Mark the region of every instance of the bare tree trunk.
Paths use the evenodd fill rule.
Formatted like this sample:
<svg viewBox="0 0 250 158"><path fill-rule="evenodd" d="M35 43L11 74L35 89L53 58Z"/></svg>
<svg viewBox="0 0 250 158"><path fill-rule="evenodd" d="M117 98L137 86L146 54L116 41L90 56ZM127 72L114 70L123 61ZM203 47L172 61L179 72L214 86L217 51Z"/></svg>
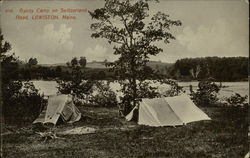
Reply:
<svg viewBox="0 0 250 158"><path fill-rule="evenodd" d="M132 85L133 83L132 87L133 86L132 88L133 92L133 107L137 106L136 105L137 92L136 79L134 76L133 80Z"/></svg>
<svg viewBox="0 0 250 158"><path fill-rule="evenodd" d="M134 58L136 57L133 57L131 63L132 78L132 91L133 95L132 93L133 101L133 107L137 106L136 105L137 91L136 78L135 63L135 59Z"/></svg>

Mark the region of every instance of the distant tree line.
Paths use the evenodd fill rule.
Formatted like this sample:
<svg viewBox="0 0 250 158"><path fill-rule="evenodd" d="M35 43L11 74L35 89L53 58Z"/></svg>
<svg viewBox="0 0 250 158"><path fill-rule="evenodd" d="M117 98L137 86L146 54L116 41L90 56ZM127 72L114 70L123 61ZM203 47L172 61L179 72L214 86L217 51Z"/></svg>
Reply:
<svg viewBox="0 0 250 158"><path fill-rule="evenodd" d="M108 69L104 68L86 68L86 65L87 61L85 57L81 57L78 60L75 56L72 60L66 63L66 66L48 66L38 65L38 62L36 58L30 58L27 63L23 62L16 63L15 67L15 71L13 71L14 76L15 75L16 79L25 80L39 79L48 80L58 79L67 80L71 80L72 78L72 68L77 66L82 70L80 71L85 71L85 75L84 78L97 80L110 79L114 77L113 72L110 72ZM12 69L12 67L9 68Z"/></svg>
<svg viewBox="0 0 250 158"><path fill-rule="evenodd" d="M217 81L237 81L242 80L248 78L248 58L246 57L206 57L204 58L188 58L177 60L175 64L173 65L172 70L170 75L174 78L176 79L187 80L198 80L210 77L214 78Z"/></svg>
<svg viewBox="0 0 250 158"><path fill-rule="evenodd" d="M56 79L71 80L72 77L71 74L72 69L66 66L52 66L48 67L37 65L32 67L27 67L21 66L15 71L18 73L18 77L15 77L23 80L29 80L36 79L51 80ZM111 72L107 69L98 68L94 69L90 68L81 68L83 72L84 69L86 75L85 77L89 79L100 80L104 80L115 79L115 76L113 72Z"/></svg>
<svg viewBox="0 0 250 158"><path fill-rule="evenodd" d="M240 81L248 79L248 57L206 57L204 58L186 58L177 60L174 64L170 65L171 64L165 65L160 63L153 65L145 66L143 73L146 78L154 79L153 74L159 76L155 76L155 79L160 77L165 78L188 81L193 80L199 80L210 77L214 78L217 81ZM77 63L81 69L81 71L85 71L85 78L89 79L98 80L116 80L117 76L116 72L106 68L90 68L86 67L87 59L83 57L78 58L80 59L74 58L69 62L66 63L66 66L46 66L38 65L38 60L35 58L30 58L27 63L22 61L12 62L8 65L7 69L2 71L9 71L5 74L11 75L11 78L18 80L31 80L36 79L51 80L55 79L70 80L72 79L72 65ZM110 63L111 62L106 62L102 64Z"/></svg>
<svg viewBox="0 0 250 158"><path fill-rule="evenodd" d="M143 72L145 77L151 79L155 79L160 77L165 78L188 81L193 80L200 80L208 77L212 77L217 81L241 81L247 79L248 75L248 57L206 57L204 58L186 58L177 60L174 64L167 64L157 63L153 65L145 66ZM35 58L30 58L27 63L23 62L17 62L9 65L7 70L12 77L13 78L23 80L41 79L46 80L60 79L65 80L72 80L72 64L74 65L76 62L76 58L72 58L71 62L67 62L65 66L48 66L38 65L38 60ZM77 62L81 69L81 71L85 71L85 78L89 79L98 80L116 80L117 76L116 72L111 70L107 68L92 68L86 67L87 59L84 57L80 57ZM106 62L102 64L110 63L111 62Z"/></svg>

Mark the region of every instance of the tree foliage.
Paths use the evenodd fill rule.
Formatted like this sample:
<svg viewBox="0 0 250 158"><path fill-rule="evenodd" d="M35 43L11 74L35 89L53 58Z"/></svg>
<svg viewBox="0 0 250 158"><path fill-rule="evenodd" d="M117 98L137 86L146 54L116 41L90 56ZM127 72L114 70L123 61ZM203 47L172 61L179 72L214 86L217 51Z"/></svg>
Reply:
<svg viewBox="0 0 250 158"><path fill-rule="evenodd" d="M235 94L226 99L226 102L227 100L229 106L240 107L246 106L248 105L247 102L247 97L248 97L247 95L243 96L239 95L241 94L236 93Z"/></svg>
<svg viewBox="0 0 250 158"><path fill-rule="evenodd" d="M14 53L10 53L11 48L11 44L9 42L5 41L2 32L1 28L0 30L0 51L1 49L0 53L1 71L1 77L2 83L3 85L8 84L11 80L16 79L18 79L18 60L14 55Z"/></svg>
<svg viewBox="0 0 250 158"><path fill-rule="evenodd" d="M70 61L72 62L70 62L72 67L77 67L79 64L77 57L75 57Z"/></svg>
<svg viewBox="0 0 250 158"><path fill-rule="evenodd" d="M184 92L183 87L178 85L178 84L175 80L167 79L161 79L160 82L162 84L166 84L170 86L170 88L166 90L166 91L159 95L162 97L170 97L177 96L181 93Z"/></svg>
<svg viewBox="0 0 250 158"><path fill-rule="evenodd" d="M28 61L28 65L31 66L37 65L38 63L37 59L35 58L30 58Z"/></svg>
<svg viewBox="0 0 250 158"><path fill-rule="evenodd" d="M80 64L80 60L78 60L75 56L70 62L66 62L71 64L67 64L70 69L71 67L71 76L70 80L67 81L59 79L57 80L58 86L58 92L64 94L70 94L73 96L73 100L75 104L80 104L85 100L88 95L92 93L92 87L94 82L90 80L87 80L85 75L81 68L85 65Z"/></svg>
<svg viewBox="0 0 250 158"><path fill-rule="evenodd" d="M86 57L80 57L79 62L80 66L84 68L85 67L87 62Z"/></svg>
<svg viewBox="0 0 250 158"><path fill-rule="evenodd" d="M191 88L190 86L191 98L197 105L206 106L215 105L217 103L218 99L217 95L220 90L220 87L214 82L212 78L208 78L203 80L198 83L198 88L196 92L192 90L192 86Z"/></svg>
<svg viewBox="0 0 250 158"><path fill-rule="evenodd" d="M117 106L117 101L115 91L114 93L110 87L109 82L105 83L104 81L96 81L94 87L93 85L93 89L94 93L92 93L90 98L89 103L92 106L96 106L109 107L113 107Z"/></svg>
<svg viewBox="0 0 250 158"><path fill-rule="evenodd" d="M204 58L189 58L181 59L177 60L175 64L172 72L172 76L174 76L174 74L180 73L180 75L175 78L180 79L204 79L210 77L212 77L218 81L234 81L241 80L248 77L248 58L246 57L221 57L223 58L217 57L206 57Z"/></svg>
<svg viewBox="0 0 250 158"><path fill-rule="evenodd" d="M163 41L167 43L176 38L170 33L170 29L174 26L180 26L181 22L178 20L171 20L167 14L160 12L157 13L150 18L148 13L149 9L149 4L148 0L140 0L136 1L124 0L125 1L117 0L106 0L104 6L104 7L97 9L92 12L90 12L91 18L97 21L91 24L91 28L94 32L92 35L93 38L105 38L110 44L114 44L114 55L118 55L120 57L113 63L108 64L115 72L122 87L122 90L124 94L124 99L128 100L128 106L132 106L130 104L132 101L134 107L137 103L136 98L139 98L142 90L146 88L144 67L146 67L146 64L149 60L150 55L154 56L163 51L162 49L156 46L156 42ZM149 23L145 21L149 19Z"/></svg>
<svg viewBox="0 0 250 158"><path fill-rule="evenodd" d="M3 95L3 112L5 120L8 123L13 123L18 124L20 123L31 122L35 120L43 109L46 103L46 101L43 97L45 96L39 94L38 90L35 87L32 82L24 82L24 83L17 81L12 81L2 89Z"/></svg>
<svg viewBox="0 0 250 158"><path fill-rule="evenodd" d="M22 83L19 79L18 70L18 66L20 62L17 57L13 54L9 52L11 49L11 45L5 41L0 28L1 52L0 56L1 68L1 97L3 108L3 115L6 123L16 123L18 124L26 122L30 122L34 120L38 115L41 111L45 103L43 96L39 94L37 90L32 83L28 82Z"/></svg>
<svg viewBox="0 0 250 158"><path fill-rule="evenodd" d="M117 104L116 95L110 88L109 83L105 83L101 81L94 80L93 78L87 78L85 73L82 69L83 66L86 65L86 58L81 58L84 59L85 65L84 63L80 64L81 60L77 60L77 58L73 58L70 63L71 63L69 67L71 68L71 75L72 77L68 80L63 80L59 79L57 80L58 86L58 92L64 94L70 94L73 96L73 100L76 105L98 106L109 107L116 106Z"/></svg>

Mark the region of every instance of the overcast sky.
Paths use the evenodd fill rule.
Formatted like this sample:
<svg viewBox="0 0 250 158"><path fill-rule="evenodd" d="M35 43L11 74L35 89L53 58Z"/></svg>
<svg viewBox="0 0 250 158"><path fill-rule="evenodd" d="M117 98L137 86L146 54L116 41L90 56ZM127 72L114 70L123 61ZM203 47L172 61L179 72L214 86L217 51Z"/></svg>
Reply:
<svg viewBox="0 0 250 158"><path fill-rule="evenodd" d="M73 57L85 56L88 61L96 60L99 61L106 59L111 61L117 57L113 54L112 46L102 39L93 39L89 36L91 35L90 24L93 22L87 12L75 13L77 20L17 20L16 17L20 8L27 9L47 8L51 9L70 8L75 8L93 10L102 7L104 3L100 0L84 0L80 1L6 1L2 2L1 26L6 40L12 44L13 52L23 60L27 60L31 57L37 57L39 64L64 63L68 61ZM163 62L174 62L178 59L188 57L221 56L248 56L249 48L249 42L248 17L249 13L247 0L164 0L160 0L159 4L155 4L150 5L150 13L151 15L159 11L169 14L171 19L182 21L183 25L174 29L173 33L176 39L167 45L163 43L158 44L164 51L155 57L150 58L153 60L160 60ZM14 13L5 13L5 9L13 9ZM36 15L40 13L25 14L24 15ZM50 15L53 13L47 13Z"/></svg>

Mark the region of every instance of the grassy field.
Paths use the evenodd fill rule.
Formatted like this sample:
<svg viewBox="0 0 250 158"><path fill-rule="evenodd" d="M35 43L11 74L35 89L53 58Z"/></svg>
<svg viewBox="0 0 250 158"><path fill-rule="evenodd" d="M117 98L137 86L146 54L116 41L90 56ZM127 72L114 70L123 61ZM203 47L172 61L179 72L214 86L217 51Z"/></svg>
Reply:
<svg viewBox="0 0 250 158"><path fill-rule="evenodd" d="M123 119L119 117L116 108L100 108L80 107L83 116L80 121L71 125L66 124L62 124L52 128L43 128L31 125L21 127L11 126L4 127L3 142L3 157L8 158L31 157L29 158L40 157L70 157L93 158L157 158L241 158L248 152L247 121L247 110L239 109L230 109L214 107L202 108L203 111L209 115L212 119L211 121L203 121L191 123L185 126L175 127L155 127L139 126L132 122L127 122ZM66 130L75 128L77 127L91 127L96 129L96 133L88 134L62 135L57 134L58 138L44 141L35 131L51 131L55 133L59 133Z"/></svg>

